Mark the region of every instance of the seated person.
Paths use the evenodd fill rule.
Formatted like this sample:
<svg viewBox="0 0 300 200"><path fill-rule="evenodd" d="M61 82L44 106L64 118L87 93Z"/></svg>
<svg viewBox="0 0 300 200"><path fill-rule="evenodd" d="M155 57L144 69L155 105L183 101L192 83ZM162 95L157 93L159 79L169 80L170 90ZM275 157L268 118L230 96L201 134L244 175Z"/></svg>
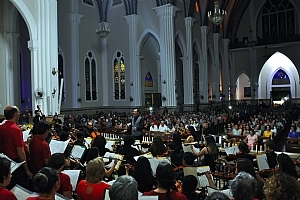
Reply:
<svg viewBox="0 0 300 200"><path fill-rule="evenodd" d="M96 158L96 159L89 161L86 168L86 179L79 182L76 191L78 195L78 200L85 200L87 199L92 200L99 199L103 199L105 190L110 188L110 184L109 186L106 182L102 181L104 177L105 172L104 167L104 163L101 158Z"/></svg>
<svg viewBox="0 0 300 200"><path fill-rule="evenodd" d="M274 169L277 164L277 155L274 151L274 147L275 145L273 140L269 140L265 143L266 149L266 154L269 166L270 169Z"/></svg>
<svg viewBox="0 0 300 200"><path fill-rule="evenodd" d="M256 145L258 141L258 137L255 133L254 130L251 129L249 132L251 134L248 134L244 140L247 144L249 148L250 147L254 147L255 145L255 143Z"/></svg>
<svg viewBox="0 0 300 200"><path fill-rule="evenodd" d="M17 200L16 196L10 191L5 188L11 181L11 176L12 178L11 171L11 161L6 158L4 158L0 157L0 195L2 200Z"/></svg>
<svg viewBox="0 0 300 200"><path fill-rule="evenodd" d="M93 147L98 147L99 153L100 156L104 156L106 152L110 152L110 150L105 147L106 143L106 141L105 137L100 135L101 136L97 136L94 140L92 146Z"/></svg>
<svg viewBox="0 0 300 200"><path fill-rule="evenodd" d="M282 153L277 156L277 160L279 167L280 171L289 175L295 178L296 180L298 177L295 165L293 161L287 154Z"/></svg>
<svg viewBox="0 0 300 200"><path fill-rule="evenodd" d="M300 199L300 183L294 178L284 173L276 173L271 177L266 180L264 187L264 192L266 199L267 200L281 200L286 199L293 200Z"/></svg>
<svg viewBox="0 0 300 200"><path fill-rule="evenodd" d="M186 196L174 190L172 190L172 187L174 187L174 172L173 168L169 163L165 162L161 162L158 166L156 170L156 179L158 184L158 188L149 192L145 192L144 191L143 196L154 196L158 195L160 200L174 199L179 200L187 200Z"/></svg>
<svg viewBox="0 0 300 200"><path fill-rule="evenodd" d="M118 154L124 155L125 160L129 162L130 164L134 164L135 163L135 159L132 157L137 156L142 154L136 149L131 146L135 143L135 138L133 136L129 135L128 135L124 137L124 146L120 147L117 151Z"/></svg>
<svg viewBox="0 0 300 200"><path fill-rule="evenodd" d="M143 193L144 192L148 192L157 187L157 183L152 171L149 160L146 158L142 156L141 157L140 156L135 164L134 169L132 176L134 177L138 184L138 191Z"/></svg>
<svg viewBox="0 0 300 200"><path fill-rule="evenodd" d="M153 156L153 157L162 156L167 152L167 149L163 142L162 138L159 136L155 136L153 140L153 142L150 148L149 147L149 152L151 152Z"/></svg>
<svg viewBox="0 0 300 200"><path fill-rule="evenodd" d="M42 169L34 176L33 181L33 185L39 194L39 196L35 197L30 197L26 199L28 200L34 200L51 199L55 199L55 194L57 190L58 190L60 186L60 182L59 177L55 169L49 167L45 167Z"/></svg>
<svg viewBox="0 0 300 200"><path fill-rule="evenodd" d="M288 138L299 138L299 134L300 133L296 132L295 126L291 126L291 129L289 133L288 134Z"/></svg>
<svg viewBox="0 0 300 200"><path fill-rule="evenodd" d="M60 185L57 191L60 195L61 194L66 197L71 199L72 197L72 187L70 177L66 174L62 173L63 167L64 169L66 159L62 153L56 153L50 156L47 166L52 168L55 169L59 176L60 184Z"/></svg>
<svg viewBox="0 0 300 200"><path fill-rule="evenodd" d="M174 166L175 165L174 167L177 167L182 166L182 162L183 156L179 153L176 152L176 144L174 143L170 143L167 145L169 154L168 155L171 160L171 164L172 162Z"/></svg>
<svg viewBox="0 0 300 200"><path fill-rule="evenodd" d="M205 198L206 195L203 193L199 193L201 192L195 189L197 189L198 181L196 177L192 175L188 175L184 177L182 181L182 192L188 199L189 200L199 200Z"/></svg>
<svg viewBox="0 0 300 200"><path fill-rule="evenodd" d="M110 200L137 200L138 198L138 196L137 183L133 177L124 175L119 177L118 178L112 185L109 190L109 194Z"/></svg>
<svg viewBox="0 0 300 200"><path fill-rule="evenodd" d="M249 174L245 172L239 172L235 178L233 180L229 181L229 187L233 196L234 200L253 200L257 190L257 182L255 178Z"/></svg>
<svg viewBox="0 0 300 200"><path fill-rule="evenodd" d="M223 193L219 192L213 192L213 193L206 197L205 200L230 200L228 196Z"/></svg>

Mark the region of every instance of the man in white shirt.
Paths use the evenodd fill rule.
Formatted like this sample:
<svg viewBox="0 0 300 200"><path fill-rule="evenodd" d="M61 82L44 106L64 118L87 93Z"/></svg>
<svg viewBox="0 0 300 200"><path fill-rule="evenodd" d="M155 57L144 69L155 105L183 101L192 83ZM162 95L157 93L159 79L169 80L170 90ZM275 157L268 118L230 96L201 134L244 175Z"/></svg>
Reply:
<svg viewBox="0 0 300 200"><path fill-rule="evenodd" d="M154 122L151 122L150 129L150 131L158 131L158 129L157 125L154 124Z"/></svg>
<svg viewBox="0 0 300 200"><path fill-rule="evenodd" d="M167 132L168 131L168 127L166 126L164 121L161 121L161 123L158 129L159 132Z"/></svg>

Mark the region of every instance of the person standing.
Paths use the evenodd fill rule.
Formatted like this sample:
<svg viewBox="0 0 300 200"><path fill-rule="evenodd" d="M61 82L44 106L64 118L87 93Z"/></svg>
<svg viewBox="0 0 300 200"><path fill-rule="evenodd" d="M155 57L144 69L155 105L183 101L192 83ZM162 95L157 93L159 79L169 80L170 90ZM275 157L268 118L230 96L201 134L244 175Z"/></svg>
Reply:
<svg viewBox="0 0 300 200"><path fill-rule="evenodd" d="M2 125L0 127L0 152L5 154L11 159L16 162L22 162L27 160L25 152L25 144L23 140L23 134L20 128L18 127L17 122L19 120L20 114L19 108L15 106L7 106L4 110L4 114L7 121ZM14 171L10 185L6 188L10 189L16 184L18 184L25 188L29 188L29 184L28 179L32 179L32 174L29 169L26 161L24 164L15 171Z"/></svg>
<svg viewBox="0 0 300 200"><path fill-rule="evenodd" d="M143 135L144 121L142 117L141 118L139 109L134 109L133 112L133 116L131 126L132 124L132 135L135 139L136 140L140 140L141 143L142 141Z"/></svg>

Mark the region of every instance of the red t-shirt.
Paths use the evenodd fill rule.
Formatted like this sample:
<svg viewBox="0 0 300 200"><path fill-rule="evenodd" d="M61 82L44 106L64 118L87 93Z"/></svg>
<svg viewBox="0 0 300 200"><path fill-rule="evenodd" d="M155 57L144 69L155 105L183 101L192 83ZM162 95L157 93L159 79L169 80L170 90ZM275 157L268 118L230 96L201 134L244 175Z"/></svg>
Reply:
<svg viewBox="0 0 300 200"><path fill-rule="evenodd" d="M103 199L104 195L105 189L109 189L110 187L110 185L104 182L96 183L88 183L84 180L80 181L79 183L76 191L79 198L81 199L92 200L96 200ZM87 187L91 187L93 188L91 194L87 194Z"/></svg>
<svg viewBox="0 0 300 200"><path fill-rule="evenodd" d="M164 193L158 193L153 190L149 192L145 192L144 191L143 196L154 196L158 195L160 200L167 200L166 194ZM186 196L178 192L174 191L172 191L170 197L172 198L170 199L183 200L188 200Z"/></svg>
<svg viewBox="0 0 300 200"><path fill-rule="evenodd" d="M21 130L17 125L16 123L10 121L6 121L3 125L0 126L0 142L1 140L0 151L2 152L10 158L13 159L17 159L19 158L17 152L17 147L23 147L24 149L23 134Z"/></svg>
<svg viewBox="0 0 300 200"><path fill-rule="evenodd" d="M43 199L38 196L34 197L29 197L25 200L45 200Z"/></svg>
<svg viewBox="0 0 300 200"><path fill-rule="evenodd" d="M51 155L50 148L47 142L41 136L37 135L35 135L29 146L30 154L30 162L29 160L30 165L30 169L31 171L34 175L38 173L39 170L46 166L44 159L49 159L49 158Z"/></svg>
<svg viewBox="0 0 300 200"><path fill-rule="evenodd" d="M63 195L63 191L72 191L72 187L71 183L70 178L67 174L61 173L59 173L60 183L60 187L57 192L58 193Z"/></svg>
<svg viewBox="0 0 300 200"><path fill-rule="evenodd" d="M17 200L16 196L10 191L5 188L0 188L0 196L1 200Z"/></svg>

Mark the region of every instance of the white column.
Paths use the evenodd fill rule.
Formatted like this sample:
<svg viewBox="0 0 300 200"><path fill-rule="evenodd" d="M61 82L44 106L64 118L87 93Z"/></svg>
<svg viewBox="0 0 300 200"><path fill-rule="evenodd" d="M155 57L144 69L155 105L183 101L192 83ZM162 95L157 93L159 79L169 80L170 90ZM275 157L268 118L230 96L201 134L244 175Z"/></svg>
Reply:
<svg viewBox="0 0 300 200"><path fill-rule="evenodd" d="M203 103L208 103L208 81L207 62L207 26L201 26L201 32L202 50L202 58L204 58L200 63L200 68L199 73L200 73L199 77L200 81L200 96L203 96L203 99L200 98L200 104Z"/></svg>
<svg viewBox="0 0 300 200"><path fill-rule="evenodd" d="M228 49L229 41L231 40L227 39L223 39L224 55L224 65L222 69L222 92L225 96L225 100L228 100L229 90L229 80L230 82L229 75L229 53Z"/></svg>
<svg viewBox="0 0 300 200"><path fill-rule="evenodd" d="M6 76L3 84L6 86L6 105L15 105L19 106L20 100L20 75L19 54L19 49L18 42L19 34L8 32L4 34L5 46L4 44L5 50L5 68L6 68L4 72L5 72Z"/></svg>
<svg viewBox="0 0 300 200"><path fill-rule="evenodd" d="M32 40L28 42L28 47L31 51L32 73L31 71L32 79L31 77L33 98L32 105L35 110L36 105L40 105L42 111L46 116L50 115L54 115L55 113L59 113L58 108L58 93L55 94L54 99L52 96L53 89L56 88L58 92L58 73L55 75L51 74L53 67L56 72L57 70L58 50L57 17L57 1L53 0L49 1L40 1L36 0L37 22L37 40ZM43 90L44 94L42 99L37 99L34 94L37 88L41 88Z"/></svg>
<svg viewBox="0 0 300 200"><path fill-rule="evenodd" d="M106 37L101 39L102 49L101 53L102 63L102 83L108 83L108 71L107 54L107 39ZM108 93L107 84L102 84L102 90L103 106L107 106L109 105L108 100L109 95Z"/></svg>
<svg viewBox="0 0 300 200"><path fill-rule="evenodd" d="M178 8L170 4L165 5L154 8L157 13L159 19L160 41L160 45L161 53L160 51L161 69L162 91L162 97L166 97L166 101L163 101L163 106L176 107L177 103L175 91L175 82L176 78L175 61L175 50L174 27L174 17L177 10L179 10Z"/></svg>
<svg viewBox="0 0 300 200"><path fill-rule="evenodd" d="M212 64L212 68L211 72L212 76L212 89L213 101L220 101L219 94L220 94L219 87L220 83L219 66L219 33L213 33L214 47L214 64Z"/></svg>
<svg viewBox="0 0 300 200"><path fill-rule="evenodd" d="M72 91L72 102L70 106L74 108L78 108L81 107L81 103L77 101L79 97L82 99L85 98L80 96L80 88L84 84L80 83L80 76L79 74L80 70L80 65L83 65L83 63L81 64L79 62L79 25L81 21L81 19L85 16L78 14L78 1L73 0L71 3L71 11L70 15L71 27L71 42L70 40L71 46L71 50L70 48L71 56L71 72L72 82L70 82L70 91ZM79 86L76 85L79 83Z"/></svg>
<svg viewBox="0 0 300 200"><path fill-rule="evenodd" d="M185 19L186 35L187 53L187 57L186 61L183 66L184 66L183 74L185 75L183 76L184 82L184 104L187 105L192 105L194 104L193 91L193 82L194 78L193 71L193 58L192 39L192 30L193 24L195 20L191 17L186 17Z"/></svg>
<svg viewBox="0 0 300 200"><path fill-rule="evenodd" d="M132 103L131 101L131 106L140 106L142 105L141 98L141 91L142 93L141 86L141 74L139 56L137 50L137 26L138 16L135 14L130 15L124 16L125 21L126 20L129 27L129 53L130 57L129 61L130 67L130 83L132 83L132 86L130 86L130 95L133 99Z"/></svg>

